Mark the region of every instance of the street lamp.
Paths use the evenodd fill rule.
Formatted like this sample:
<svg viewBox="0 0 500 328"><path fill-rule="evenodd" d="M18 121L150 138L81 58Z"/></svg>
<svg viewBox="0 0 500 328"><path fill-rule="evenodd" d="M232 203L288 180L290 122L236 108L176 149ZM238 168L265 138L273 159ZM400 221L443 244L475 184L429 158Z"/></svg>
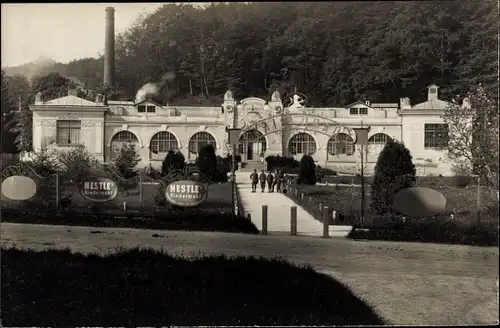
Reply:
<svg viewBox="0 0 500 328"><path fill-rule="evenodd" d="M361 216L360 220L362 229L364 219L365 205L365 196L364 173L364 155L365 150L364 148L368 143L368 133L370 130L370 126L366 127L363 127L363 123L361 123L361 127L352 129L356 132L356 141L355 143L361 146L361 166L360 170L361 184Z"/></svg>
<svg viewBox="0 0 500 328"><path fill-rule="evenodd" d="M237 150L239 143L240 134L242 129L233 127L234 128L226 128L226 130L228 134L228 142L232 147L232 161L231 170L232 190L233 208L236 213L236 191L235 170L236 162L235 158Z"/></svg>

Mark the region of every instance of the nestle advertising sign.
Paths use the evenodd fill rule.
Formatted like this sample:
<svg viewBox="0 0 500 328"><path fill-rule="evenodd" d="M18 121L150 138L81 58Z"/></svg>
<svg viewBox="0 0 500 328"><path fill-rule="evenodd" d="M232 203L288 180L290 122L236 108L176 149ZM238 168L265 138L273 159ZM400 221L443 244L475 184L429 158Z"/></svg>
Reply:
<svg viewBox="0 0 500 328"><path fill-rule="evenodd" d="M183 180L181 181L176 181L168 185L166 189L165 194L167 201L174 205L184 207L195 207L200 205L206 200L207 196L207 188L204 184L189 180Z"/></svg>
<svg viewBox="0 0 500 328"><path fill-rule="evenodd" d="M111 200L115 198L118 192L118 188L116 182L108 178L97 178L87 181L83 182L80 187L80 192L83 197L91 201L103 203Z"/></svg>

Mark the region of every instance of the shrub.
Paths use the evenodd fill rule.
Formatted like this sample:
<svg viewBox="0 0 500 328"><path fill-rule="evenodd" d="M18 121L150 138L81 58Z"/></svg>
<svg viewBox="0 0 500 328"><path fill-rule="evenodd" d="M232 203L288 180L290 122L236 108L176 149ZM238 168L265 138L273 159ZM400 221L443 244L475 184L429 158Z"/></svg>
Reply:
<svg viewBox="0 0 500 328"><path fill-rule="evenodd" d="M161 183L160 183L154 196L154 201L157 207L165 207L167 203L167 200L165 194L165 188L163 184Z"/></svg>
<svg viewBox="0 0 500 328"><path fill-rule="evenodd" d="M34 172L43 177L51 176L59 171L60 166L57 160L57 155L55 151L51 151L46 148L42 148L42 149L34 153L30 161L22 162L23 163L30 167Z"/></svg>
<svg viewBox="0 0 500 328"><path fill-rule="evenodd" d="M80 182L90 177L92 173L100 169L100 165L97 159L93 155L89 153L87 148L83 144L65 151L60 151L57 155L58 161L61 165L62 178L65 180L70 180Z"/></svg>
<svg viewBox="0 0 500 328"><path fill-rule="evenodd" d="M272 170L276 168L298 168L299 166L299 162L292 157L284 157L271 155L265 158L265 160L267 164L267 170Z"/></svg>
<svg viewBox="0 0 500 328"><path fill-rule="evenodd" d="M217 157L215 153L215 148L210 144L200 148L199 155L196 160L196 165L198 169L204 176L202 179L204 178L208 179L213 180L217 173Z"/></svg>
<svg viewBox="0 0 500 328"><path fill-rule="evenodd" d="M317 181L316 170L315 171L316 166L313 159L310 155L304 155L301 159L299 173L297 182L300 184L315 185Z"/></svg>
<svg viewBox="0 0 500 328"><path fill-rule="evenodd" d="M169 150L165 158L162 163L162 173L165 177L166 174L167 176L170 171L175 170L184 170L186 166L185 159L184 155L180 152L178 151L176 152L172 150Z"/></svg>
<svg viewBox="0 0 500 328"><path fill-rule="evenodd" d="M466 187L471 183L472 179L470 176L456 176L455 178L455 182L456 186L460 188L464 188Z"/></svg>
<svg viewBox="0 0 500 328"><path fill-rule="evenodd" d="M137 166L140 161L140 157L136 149L134 144L126 144L121 147L117 152L117 156L112 162L112 170L122 179L118 179L118 186L120 190L124 191L135 188L138 182L131 179L137 177Z"/></svg>
<svg viewBox="0 0 500 328"><path fill-rule="evenodd" d="M410 151L400 142L391 140L385 145L378 158L375 168L375 172L373 180L371 193L372 197L371 202L372 209L379 214L393 213L394 209L393 200L396 193L401 189L413 186L416 180L415 176L416 172L414 164L412 162L412 157Z"/></svg>

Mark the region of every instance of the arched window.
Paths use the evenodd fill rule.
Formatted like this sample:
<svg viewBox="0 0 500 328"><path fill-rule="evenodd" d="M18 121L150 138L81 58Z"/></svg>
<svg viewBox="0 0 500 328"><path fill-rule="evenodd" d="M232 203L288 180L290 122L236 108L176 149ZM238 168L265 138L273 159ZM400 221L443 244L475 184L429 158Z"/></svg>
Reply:
<svg viewBox="0 0 500 328"><path fill-rule="evenodd" d="M289 151L292 155L301 154L315 154L317 147L315 139L311 135L307 133L298 133L291 138L288 145Z"/></svg>
<svg viewBox="0 0 500 328"><path fill-rule="evenodd" d="M327 147L328 154L333 155L353 155L354 151L354 141L350 135L344 133L340 133L331 137L328 142Z"/></svg>
<svg viewBox="0 0 500 328"><path fill-rule="evenodd" d="M130 144L134 145L137 150L139 147L139 141L135 134L129 131L120 131L113 136L111 142L111 159L117 158L116 157L122 146L126 144Z"/></svg>
<svg viewBox="0 0 500 328"><path fill-rule="evenodd" d="M152 138L150 142L150 160L163 160L166 156L169 150L177 151L179 147L178 141L176 137L172 133L163 131L155 134Z"/></svg>
<svg viewBox="0 0 500 328"><path fill-rule="evenodd" d="M189 157L191 157L191 155L196 156L201 148L209 144L216 148L216 141L215 139L210 133L206 132L198 132L193 135L189 141Z"/></svg>
<svg viewBox="0 0 500 328"><path fill-rule="evenodd" d="M370 137L368 141L370 145L375 144L373 145L378 145L380 144L385 145L388 141L392 140L389 136L383 133L377 133Z"/></svg>
<svg viewBox="0 0 500 328"><path fill-rule="evenodd" d="M373 155L376 155L380 153L388 141L392 140L389 136L383 133L378 133L371 136L368 140L368 144L367 151Z"/></svg>

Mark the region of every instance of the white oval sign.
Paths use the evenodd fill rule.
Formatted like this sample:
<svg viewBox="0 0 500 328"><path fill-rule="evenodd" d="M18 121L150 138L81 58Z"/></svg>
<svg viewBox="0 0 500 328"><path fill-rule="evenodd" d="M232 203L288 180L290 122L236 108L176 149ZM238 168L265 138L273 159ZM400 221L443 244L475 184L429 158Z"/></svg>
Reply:
<svg viewBox="0 0 500 328"><path fill-rule="evenodd" d="M83 181L80 185L80 192L82 196L91 201L99 203L104 203L109 201L113 199L117 196L118 191L118 187L115 181L108 178L98 178L90 179L87 181Z"/></svg>
<svg viewBox="0 0 500 328"><path fill-rule="evenodd" d="M37 188L36 184L31 178L24 176L12 176L5 179L2 183L1 187L3 195L8 198L12 200L27 200L31 198L36 194Z"/></svg>
<svg viewBox="0 0 500 328"><path fill-rule="evenodd" d="M394 205L396 210L402 214L412 217L425 217L437 215L444 211L446 204L446 197L438 191L430 188L418 187L413 187L400 190L394 197Z"/></svg>
<svg viewBox="0 0 500 328"><path fill-rule="evenodd" d="M165 194L167 201L174 205L184 207L194 207L198 206L203 203L206 199L208 194L207 192L207 188L204 184L189 180L184 180L182 181L176 181L168 185L165 191Z"/></svg>

